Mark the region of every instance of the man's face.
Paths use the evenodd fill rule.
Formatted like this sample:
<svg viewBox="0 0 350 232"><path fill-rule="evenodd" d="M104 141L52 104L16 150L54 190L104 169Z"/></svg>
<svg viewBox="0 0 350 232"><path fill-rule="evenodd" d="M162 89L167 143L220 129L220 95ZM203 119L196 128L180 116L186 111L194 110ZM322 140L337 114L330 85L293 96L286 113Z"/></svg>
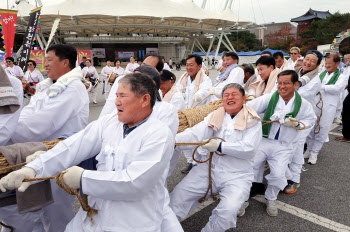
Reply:
<svg viewBox="0 0 350 232"><path fill-rule="evenodd" d="M294 69L296 69L302 66L303 62L302 60L298 60L295 65Z"/></svg>
<svg viewBox="0 0 350 232"><path fill-rule="evenodd" d="M290 54L293 61L297 60L299 54L298 50L292 50Z"/></svg>
<svg viewBox="0 0 350 232"><path fill-rule="evenodd" d="M226 112L231 115L235 115L242 109L244 102L245 104L246 97L241 95L243 94L237 89L239 88L233 87L226 89L224 93L223 94L223 105Z"/></svg>
<svg viewBox="0 0 350 232"><path fill-rule="evenodd" d="M82 58L82 62L86 63L87 59L86 58Z"/></svg>
<svg viewBox="0 0 350 232"><path fill-rule="evenodd" d="M134 57L130 57L130 62L132 63L136 62L135 61Z"/></svg>
<svg viewBox="0 0 350 232"><path fill-rule="evenodd" d="M284 76L279 76L278 81L278 87L277 85L278 92L283 99L291 99L293 96L296 89L298 88L299 84L298 82L294 83L291 80L291 75L282 75Z"/></svg>
<svg viewBox="0 0 350 232"><path fill-rule="evenodd" d="M234 59L230 56L224 56L223 61L223 66L226 68L232 65L233 64L237 64L238 59L237 61L237 59Z"/></svg>
<svg viewBox="0 0 350 232"><path fill-rule="evenodd" d="M244 67L242 65L241 69L242 68L244 72L244 83L246 83L251 76L251 74L250 73L245 71Z"/></svg>
<svg viewBox="0 0 350 232"><path fill-rule="evenodd" d="M153 67L156 68L158 62L158 58L157 57L149 56L143 61L142 65L148 65Z"/></svg>
<svg viewBox="0 0 350 232"><path fill-rule="evenodd" d="M201 63L199 66L196 62L194 57L191 58L186 61L186 69L187 73L191 76L189 77L195 77L200 70L202 66Z"/></svg>
<svg viewBox="0 0 350 232"><path fill-rule="evenodd" d="M160 90L162 91L163 96L171 89L174 83L174 81L170 80L161 80Z"/></svg>
<svg viewBox="0 0 350 232"><path fill-rule="evenodd" d="M340 62L335 63L333 60L333 57L328 57L330 58L326 58L325 65L326 70L328 73L332 73L336 71L338 66L339 66Z"/></svg>
<svg viewBox="0 0 350 232"><path fill-rule="evenodd" d="M131 87L130 84L120 83L118 87L117 94L117 96L115 104L117 108L118 112L118 119L123 123L128 125L129 127L135 125L135 121L136 123L140 120L139 119L140 112L142 112L147 104L145 101L143 96L139 97L138 97L131 91ZM149 106L150 102L148 102Z"/></svg>
<svg viewBox="0 0 350 232"><path fill-rule="evenodd" d="M305 72L311 71L316 69L318 65L317 63L318 61L318 57L316 55L312 54L307 54L309 55L306 55L302 63L302 68L304 73Z"/></svg>
<svg viewBox="0 0 350 232"><path fill-rule="evenodd" d="M106 63L108 67L109 66L111 65L111 61L107 61Z"/></svg>
<svg viewBox="0 0 350 232"><path fill-rule="evenodd" d="M345 65L350 59L350 55L348 55L344 57L344 59Z"/></svg>
<svg viewBox="0 0 350 232"><path fill-rule="evenodd" d="M263 80L265 81L266 80L269 78L270 74L274 69L272 65L269 66L261 64L258 64L257 67L258 73L262 79Z"/></svg>
<svg viewBox="0 0 350 232"><path fill-rule="evenodd" d="M60 60L58 56L55 55L55 51L51 50L45 56L45 69L47 70L47 74L52 80L56 80L64 74L65 74L67 69L69 66L69 61L68 59L64 59Z"/></svg>
<svg viewBox="0 0 350 232"><path fill-rule="evenodd" d="M275 57L276 66L277 68L281 68L281 66L282 66L284 62L284 58L283 58L279 56L278 55L276 59Z"/></svg>

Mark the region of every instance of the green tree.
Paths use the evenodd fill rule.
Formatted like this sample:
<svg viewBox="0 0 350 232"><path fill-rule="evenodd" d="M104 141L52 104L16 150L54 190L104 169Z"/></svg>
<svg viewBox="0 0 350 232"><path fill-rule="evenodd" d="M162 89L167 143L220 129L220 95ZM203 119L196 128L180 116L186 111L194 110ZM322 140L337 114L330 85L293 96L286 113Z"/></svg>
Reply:
<svg viewBox="0 0 350 232"><path fill-rule="evenodd" d="M317 45L324 44L328 44L332 43L333 39L341 32L345 30L350 28L350 13L341 14L338 12L333 15L325 19L321 20L316 20L312 22L308 29L303 31L298 34L302 39L303 45L309 49L313 49L317 48Z"/></svg>

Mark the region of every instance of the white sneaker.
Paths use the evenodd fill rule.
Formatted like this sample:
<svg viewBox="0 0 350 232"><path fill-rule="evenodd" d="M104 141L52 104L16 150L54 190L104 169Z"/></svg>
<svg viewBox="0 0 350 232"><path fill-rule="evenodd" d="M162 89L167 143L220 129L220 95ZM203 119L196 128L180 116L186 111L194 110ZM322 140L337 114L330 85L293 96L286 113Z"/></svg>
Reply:
<svg viewBox="0 0 350 232"><path fill-rule="evenodd" d="M310 164L314 164L312 165L316 164L317 160L318 153L311 151L310 154L310 158L309 156L308 163Z"/></svg>
<svg viewBox="0 0 350 232"><path fill-rule="evenodd" d="M305 159L310 157L310 151L308 150L306 150L303 155L304 156L304 160Z"/></svg>
<svg viewBox="0 0 350 232"><path fill-rule="evenodd" d="M247 201L245 201L239 210L237 216L240 217L244 215L245 213L245 209L249 206L249 202Z"/></svg>
<svg viewBox="0 0 350 232"><path fill-rule="evenodd" d="M334 120L334 124L335 123L339 125L342 125L342 120L339 118L335 118Z"/></svg>
<svg viewBox="0 0 350 232"><path fill-rule="evenodd" d="M276 202L276 200L267 200L266 198L266 207L267 205L266 212L267 212L269 216L274 217L276 217L278 214L278 210Z"/></svg>

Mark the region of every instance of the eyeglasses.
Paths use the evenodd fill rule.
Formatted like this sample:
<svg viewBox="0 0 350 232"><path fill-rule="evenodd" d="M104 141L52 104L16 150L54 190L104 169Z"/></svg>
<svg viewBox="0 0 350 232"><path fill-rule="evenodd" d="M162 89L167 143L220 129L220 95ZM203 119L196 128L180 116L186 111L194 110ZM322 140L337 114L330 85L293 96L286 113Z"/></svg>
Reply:
<svg viewBox="0 0 350 232"><path fill-rule="evenodd" d="M33 64L29 63L28 66L33 66Z"/></svg>
<svg viewBox="0 0 350 232"><path fill-rule="evenodd" d="M12 63L12 61L6 61L6 63Z"/></svg>
<svg viewBox="0 0 350 232"><path fill-rule="evenodd" d="M297 53L291 53L289 54L294 55L299 54Z"/></svg>

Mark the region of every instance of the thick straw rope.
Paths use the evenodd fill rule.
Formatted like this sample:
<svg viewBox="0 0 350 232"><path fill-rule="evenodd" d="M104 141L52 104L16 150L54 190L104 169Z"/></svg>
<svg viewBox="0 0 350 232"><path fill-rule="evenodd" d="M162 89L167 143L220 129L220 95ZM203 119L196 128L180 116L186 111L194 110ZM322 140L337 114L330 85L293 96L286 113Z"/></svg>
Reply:
<svg viewBox="0 0 350 232"><path fill-rule="evenodd" d="M2 154L0 152L0 175L2 174L6 174L10 172L11 170L12 169L18 167L23 166L27 163L23 163L11 166L10 165ZM42 142L48 149L48 150L52 149L55 145L65 139L55 139L57 140L50 141L46 141Z"/></svg>
<svg viewBox="0 0 350 232"><path fill-rule="evenodd" d="M56 180L56 184L60 187L64 189L67 193L71 195L75 195L78 199L81 205L83 210L87 212L87 216L90 217L91 222L93 223L93 215L97 214L98 212L98 210L91 208L88 204L88 199L87 195L83 194L83 197L81 197L78 191L68 187L64 184L63 177L63 175L67 172L62 172L55 176L39 178L26 179L22 181L24 182L39 181L43 180L54 179Z"/></svg>
<svg viewBox="0 0 350 232"><path fill-rule="evenodd" d="M219 137L213 137L208 140L208 141L200 143L175 143L176 146L193 146L195 145L196 147L193 152L192 156L193 160L197 162L198 163L205 163L209 161L209 184L206 192L204 196L197 201L200 203L201 203L205 201L210 189L211 195L210 193L210 197L214 200L216 200L217 199L213 192L212 187L212 179L211 172L212 160L214 153L215 152L210 152L210 155L208 159L203 161L196 160L195 158L195 154L198 148L208 143L213 139L219 139L225 142L225 140ZM225 154L220 154L216 152L215 153L220 156L225 156Z"/></svg>
<svg viewBox="0 0 350 232"><path fill-rule="evenodd" d="M202 106L198 106L191 108L178 111L179 123L178 133L182 132L183 131L188 128L192 127L202 121L209 114L217 109L222 106L222 99L219 100L215 101L214 101Z"/></svg>
<svg viewBox="0 0 350 232"><path fill-rule="evenodd" d="M320 127L320 122L323 112L323 101L321 92L319 92L320 98L319 102L316 105L317 108L320 109L320 116L318 118L317 123L314 129L314 134L318 134L319 133L321 128ZM321 104L321 106L318 105Z"/></svg>

